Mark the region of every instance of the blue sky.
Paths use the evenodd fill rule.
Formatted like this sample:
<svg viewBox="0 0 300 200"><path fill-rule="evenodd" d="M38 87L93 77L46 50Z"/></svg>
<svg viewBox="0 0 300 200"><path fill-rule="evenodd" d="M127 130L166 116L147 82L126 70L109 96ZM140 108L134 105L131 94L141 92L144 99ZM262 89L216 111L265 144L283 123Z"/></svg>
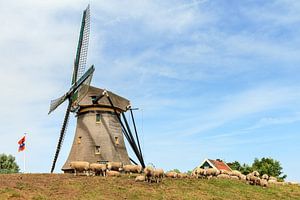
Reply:
<svg viewBox="0 0 300 200"><path fill-rule="evenodd" d="M70 85L72 68L79 32L82 11L90 2L91 6L91 33L88 64L95 64L96 69L92 82L95 86L108 89L129 99L134 107L141 108L135 112L146 162L151 163L166 170L177 168L183 171L190 170L206 158L221 158L228 162L236 160L250 164L257 157L271 157L280 161L289 180L300 181L300 163L297 158L300 151L300 77L300 38L300 2L296 0L266 1L211 0L201 1L87 1L39 1L29 1L0 2L0 16L3 20L0 35L0 70L1 90L0 109L1 131L0 152L13 154L22 167L22 154L17 153L17 142L24 132L28 132L27 152L27 168L29 172L49 172L66 104L64 104L48 117L47 113L50 101L64 93ZM58 161L57 173L67 157L74 135L76 119L72 116L63 148Z"/></svg>

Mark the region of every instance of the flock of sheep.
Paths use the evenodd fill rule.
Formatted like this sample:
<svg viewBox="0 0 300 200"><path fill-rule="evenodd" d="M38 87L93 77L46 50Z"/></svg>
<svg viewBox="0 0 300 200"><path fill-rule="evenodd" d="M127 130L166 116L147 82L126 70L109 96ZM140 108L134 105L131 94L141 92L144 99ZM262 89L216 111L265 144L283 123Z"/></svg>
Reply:
<svg viewBox="0 0 300 200"><path fill-rule="evenodd" d="M264 174L260 176L259 172L255 171L252 172L247 175L242 174L240 171L234 170L233 171L219 170L212 168L206 169L198 168L197 168L193 171L192 176L199 178L207 178L209 179L215 177L217 178L230 179L240 180L247 183L251 185L256 185L264 187L268 187L269 184L283 185L289 183L278 181L276 177L273 177L266 174Z"/></svg>
<svg viewBox="0 0 300 200"><path fill-rule="evenodd" d="M163 177L164 177L164 173L163 169L156 169L153 167L149 166L143 169L141 166L137 165L124 165L120 162L107 162L106 164L90 163L83 161L73 161L75 162L70 162L70 166L74 171L76 176L79 173L83 173L87 175L113 176L117 177L121 176L121 173L128 174L139 174L143 173L143 175L137 175L135 181L140 182L144 181L151 182L157 182L157 183L161 182Z"/></svg>
<svg viewBox="0 0 300 200"><path fill-rule="evenodd" d="M178 173L174 171L170 171L165 173L163 169L157 169L151 166L147 166L144 170L140 165L124 165L120 162L109 162L105 164L91 163L86 162L82 161L75 161L70 163L70 167L74 170L76 176L79 173L83 173L87 175L106 176L113 176L117 177L121 176L121 173L126 174L137 174L135 181L140 182L145 182L143 181L160 183L164 177L169 178L204 178L209 179L214 178L231 179L240 180L248 183L252 185L256 185L264 187L268 187L269 184L278 184L276 185L287 184L284 182L278 182L276 178L265 174L261 176L257 171L244 175L240 172L236 170L230 171L223 170L219 170L212 168L206 169L198 168L194 169L191 174L183 173Z"/></svg>

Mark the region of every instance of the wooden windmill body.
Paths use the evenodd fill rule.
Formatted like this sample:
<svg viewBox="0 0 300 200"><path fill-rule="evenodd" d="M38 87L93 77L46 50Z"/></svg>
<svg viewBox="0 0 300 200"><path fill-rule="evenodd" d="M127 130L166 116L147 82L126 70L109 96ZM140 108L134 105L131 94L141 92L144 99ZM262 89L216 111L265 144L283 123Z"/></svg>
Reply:
<svg viewBox="0 0 300 200"><path fill-rule="evenodd" d="M124 164L130 164L130 162L124 141L121 125L116 115L126 111L130 103L128 100L111 92L107 92L113 102L114 108L113 108L107 98L102 98L96 103L92 100L104 92L104 90L90 86L87 93L84 98L80 101L79 108L77 112L77 126L72 146L67 160L62 169L65 172L70 172L70 168L69 163L73 161L86 161L90 163L104 163L110 161L117 162L121 162Z"/></svg>

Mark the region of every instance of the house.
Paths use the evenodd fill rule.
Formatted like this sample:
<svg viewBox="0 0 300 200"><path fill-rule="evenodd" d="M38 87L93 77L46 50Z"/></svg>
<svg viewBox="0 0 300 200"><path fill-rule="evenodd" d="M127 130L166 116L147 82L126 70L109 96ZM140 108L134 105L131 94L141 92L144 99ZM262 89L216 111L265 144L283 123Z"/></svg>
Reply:
<svg viewBox="0 0 300 200"><path fill-rule="evenodd" d="M201 168L205 169L212 168L219 170L221 170L232 171L232 170L226 163L219 159L214 160L210 159L206 159L196 168Z"/></svg>

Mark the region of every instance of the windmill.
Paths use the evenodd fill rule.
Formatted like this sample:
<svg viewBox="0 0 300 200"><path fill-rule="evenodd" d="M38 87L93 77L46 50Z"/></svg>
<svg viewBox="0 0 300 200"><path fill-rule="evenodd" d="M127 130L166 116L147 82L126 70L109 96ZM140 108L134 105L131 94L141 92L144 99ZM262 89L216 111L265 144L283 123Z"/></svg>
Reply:
<svg viewBox="0 0 300 200"><path fill-rule="evenodd" d="M126 148L123 135L124 135L140 163L144 167L145 167L138 136L133 114L129 100L122 97L107 90L90 86L90 84L94 70L95 70L93 65L84 73L86 65L90 26L90 11L88 6L83 13L79 39L74 65L71 87L68 92L58 99L51 101L49 114L65 101L68 101L68 105L63 122L59 137L58 142L51 169L51 173L54 171L57 159L61 149L67 126L70 112L74 112L77 118L77 124L73 143L67 160L62 168L65 173L74 172L70 168L69 163L73 161L86 161L92 163L99 163L113 161L121 162L124 164L137 163L131 158L129 158ZM124 114L129 109L135 134L131 131L130 126Z"/></svg>

